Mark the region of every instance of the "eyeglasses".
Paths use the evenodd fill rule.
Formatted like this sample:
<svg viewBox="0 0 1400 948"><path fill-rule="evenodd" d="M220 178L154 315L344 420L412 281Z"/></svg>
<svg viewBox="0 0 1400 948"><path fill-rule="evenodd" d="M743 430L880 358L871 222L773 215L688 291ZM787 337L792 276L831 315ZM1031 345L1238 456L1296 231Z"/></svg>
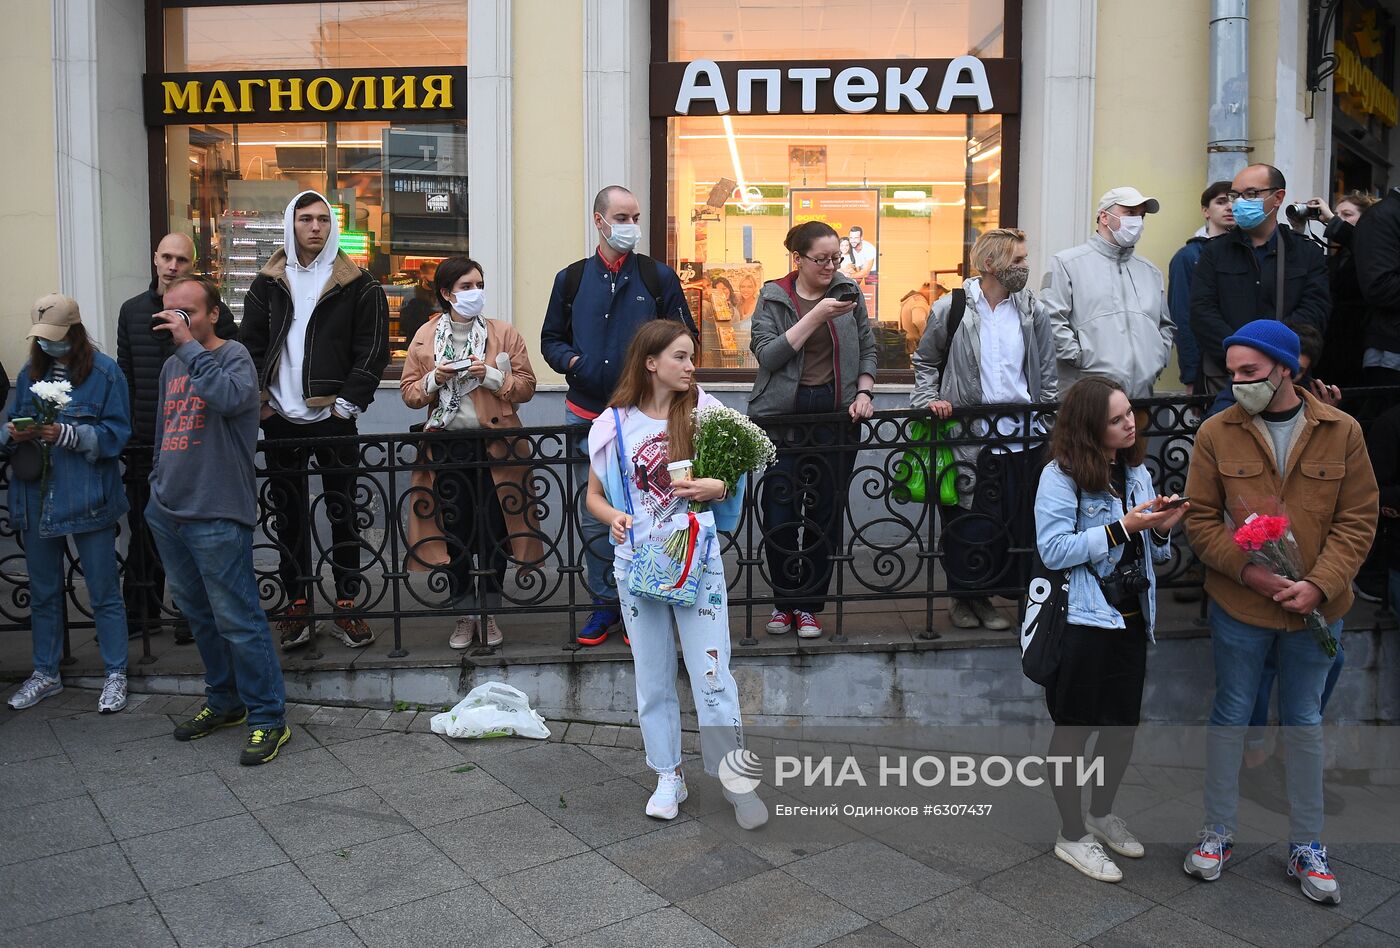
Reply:
<svg viewBox="0 0 1400 948"><path fill-rule="evenodd" d="M827 257L812 257L799 253L798 256L811 262L822 268L838 265L842 259L840 255L835 255Z"/></svg>
<svg viewBox="0 0 1400 948"><path fill-rule="evenodd" d="M1227 191L1226 196L1232 201L1242 198L1249 200L1254 200L1282 189L1276 188L1266 188L1262 189L1254 188L1249 188L1242 192L1233 190Z"/></svg>

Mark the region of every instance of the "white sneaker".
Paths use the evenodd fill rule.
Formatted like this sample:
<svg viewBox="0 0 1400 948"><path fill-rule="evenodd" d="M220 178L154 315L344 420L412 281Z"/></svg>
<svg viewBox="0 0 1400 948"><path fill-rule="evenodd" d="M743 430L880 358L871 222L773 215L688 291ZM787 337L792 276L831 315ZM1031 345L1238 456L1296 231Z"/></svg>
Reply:
<svg viewBox="0 0 1400 948"><path fill-rule="evenodd" d="M723 795L734 807L736 821L740 827L746 830L753 830L763 825L768 821L769 813L767 806L753 790L742 794L731 793L728 789L723 789Z"/></svg>
<svg viewBox="0 0 1400 948"><path fill-rule="evenodd" d="M127 704L128 693L127 676L123 673L111 673L105 680L98 704L99 712L105 714L120 712Z"/></svg>
<svg viewBox="0 0 1400 948"><path fill-rule="evenodd" d="M1111 813L1101 818L1095 817L1091 814L1085 817L1084 823L1087 829L1115 853L1130 858L1142 858L1145 854L1145 849L1141 842L1127 829L1125 821Z"/></svg>
<svg viewBox="0 0 1400 948"><path fill-rule="evenodd" d="M682 774L671 772L659 775L657 788L651 796L646 807L646 816L666 820L676 819L679 804L687 799L688 793Z"/></svg>
<svg viewBox="0 0 1400 948"><path fill-rule="evenodd" d="M459 617L456 621L454 630L449 639L450 648L460 650L468 648L472 643L476 635L478 626L478 619L466 617Z"/></svg>
<svg viewBox="0 0 1400 948"><path fill-rule="evenodd" d="M63 686L59 678L50 678L35 671L20 687L8 701L9 707L15 710L22 710L30 707L42 700L63 691Z"/></svg>
<svg viewBox="0 0 1400 948"><path fill-rule="evenodd" d="M1101 881L1113 883L1121 881L1122 872L1106 853L1092 832L1077 841L1069 841L1058 835L1054 851L1055 856L1091 878Z"/></svg>

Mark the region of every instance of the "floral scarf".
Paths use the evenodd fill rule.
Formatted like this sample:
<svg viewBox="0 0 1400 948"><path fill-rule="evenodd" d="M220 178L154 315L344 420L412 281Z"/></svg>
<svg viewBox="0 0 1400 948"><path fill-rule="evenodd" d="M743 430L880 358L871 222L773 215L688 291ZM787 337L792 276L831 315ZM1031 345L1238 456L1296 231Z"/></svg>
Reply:
<svg viewBox="0 0 1400 948"><path fill-rule="evenodd" d="M471 319L467 346L463 349L457 349L452 331L453 319L445 313L438 321L434 335L433 349L435 365L461 361L473 356L484 362L487 339L487 328L485 319L482 315ZM463 370L450 378L439 388L437 404L424 427L429 430L446 428L458 412L462 402L482 381Z"/></svg>

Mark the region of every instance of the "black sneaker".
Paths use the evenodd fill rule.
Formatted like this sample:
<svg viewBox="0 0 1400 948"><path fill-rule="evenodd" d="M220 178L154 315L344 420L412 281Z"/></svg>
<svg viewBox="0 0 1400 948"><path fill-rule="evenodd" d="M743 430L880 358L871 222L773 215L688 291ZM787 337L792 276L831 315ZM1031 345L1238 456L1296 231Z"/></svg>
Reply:
<svg viewBox="0 0 1400 948"><path fill-rule="evenodd" d="M176 740L183 741L195 740L208 735L219 729L242 724L247 718L247 708L225 714L214 713L206 704L193 718L178 725L172 734Z"/></svg>
<svg viewBox="0 0 1400 948"><path fill-rule="evenodd" d="M241 754L239 761L242 766L253 766L267 763L276 757L281 746L289 740L291 735L290 727L285 726L270 728L255 728L251 730L249 740Z"/></svg>

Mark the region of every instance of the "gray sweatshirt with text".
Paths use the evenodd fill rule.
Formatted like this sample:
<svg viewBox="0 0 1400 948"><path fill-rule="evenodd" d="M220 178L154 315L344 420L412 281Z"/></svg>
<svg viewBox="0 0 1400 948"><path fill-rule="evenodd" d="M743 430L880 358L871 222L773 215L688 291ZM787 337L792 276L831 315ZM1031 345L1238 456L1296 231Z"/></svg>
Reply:
<svg viewBox="0 0 1400 948"><path fill-rule="evenodd" d="M160 376L154 466L150 479L153 501L168 516L181 521L231 520L252 528L258 522L254 462L259 425L260 399L255 367L248 349L232 339L214 350L206 350L197 341L186 342L165 362Z"/></svg>

